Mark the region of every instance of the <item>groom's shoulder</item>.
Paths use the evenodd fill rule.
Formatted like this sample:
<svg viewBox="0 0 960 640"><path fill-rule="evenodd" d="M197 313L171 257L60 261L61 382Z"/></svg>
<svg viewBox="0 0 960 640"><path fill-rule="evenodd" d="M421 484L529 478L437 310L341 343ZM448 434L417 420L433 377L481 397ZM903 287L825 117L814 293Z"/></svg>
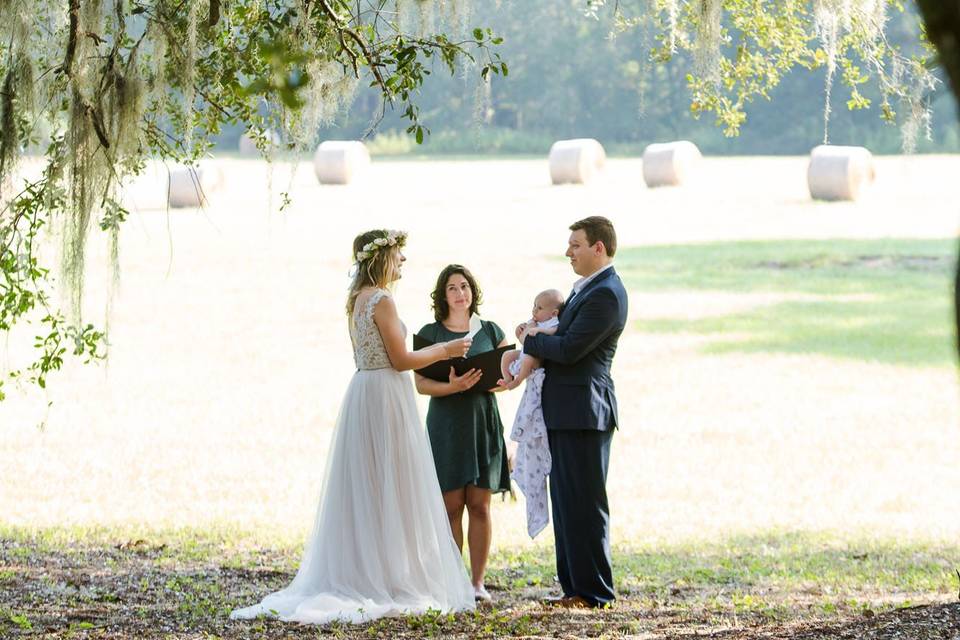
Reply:
<svg viewBox="0 0 960 640"><path fill-rule="evenodd" d="M614 277L610 279L612 280L611 286L613 286L620 292L624 295L626 295L626 288L622 280L618 274L614 274Z"/></svg>
<svg viewBox="0 0 960 640"><path fill-rule="evenodd" d="M603 281L599 283L595 290L598 295L609 298L611 303L619 307L627 304L627 291L619 275L614 271L607 277Z"/></svg>
<svg viewBox="0 0 960 640"><path fill-rule="evenodd" d="M596 289L600 290L605 289L613 291L617 293L625 292L625 287L619 274L615 269L611 269L610 273L598 283Z"/></svg>

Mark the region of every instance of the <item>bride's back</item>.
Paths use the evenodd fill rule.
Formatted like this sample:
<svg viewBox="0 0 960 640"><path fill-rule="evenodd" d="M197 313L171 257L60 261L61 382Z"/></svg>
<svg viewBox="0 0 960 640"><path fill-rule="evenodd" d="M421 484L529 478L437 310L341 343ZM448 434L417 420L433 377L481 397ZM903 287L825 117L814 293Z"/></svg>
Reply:
<svg viewBox="0 0 960 640"><path fill-rule="evenodd" d="M355 364L359 370L371 370L388 368L392 366L386 351L381 335L373 317L376 304L385 296L390 296L389 292L383 289L374 289L370 294L362 293L357 297L350 323L350 332L353 348Z"/></svg>

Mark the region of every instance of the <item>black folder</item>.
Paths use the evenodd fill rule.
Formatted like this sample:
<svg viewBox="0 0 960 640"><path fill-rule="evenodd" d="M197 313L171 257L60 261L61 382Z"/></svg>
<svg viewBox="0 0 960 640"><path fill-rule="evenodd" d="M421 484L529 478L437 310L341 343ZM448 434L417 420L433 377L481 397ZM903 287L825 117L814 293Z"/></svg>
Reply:
<svg viewBox="0 0 960 640"><path fill-rule="evenodd" d="M486 392L496 387L498 381L501 377L501 362L503 353L516 348L516 344L512 344L465 358L462 357L442 360L415 371L420 375L433 380L444 382L448 382L451 365L459 376L472 369L478 369L482 371L481 379L467 392ZM433 345L434 343L416 334L413 337L413 350L419 350Z"/></svg>

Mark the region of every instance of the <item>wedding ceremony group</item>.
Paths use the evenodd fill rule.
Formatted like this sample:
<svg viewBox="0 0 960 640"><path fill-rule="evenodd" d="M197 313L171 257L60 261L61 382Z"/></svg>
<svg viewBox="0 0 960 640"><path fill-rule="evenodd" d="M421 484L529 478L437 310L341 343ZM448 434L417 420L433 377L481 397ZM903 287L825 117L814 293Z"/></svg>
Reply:
<svg viewBox="0 0 960 640"><path fill-rule="evenodd" d="M447 380L432 380L416 373L416 390L431 397L425 432L414 399L414 387L408 371L476 353L495 352L508 343L504 330L475 316L481 294L470 271L458 264L444 268L432 295L436 321L418 332L433 344L413 352L406 347L406 329L388 288L401 279L405 232L378 229L359 234L354 241L354 274L346 306L357 371L349 385L337 420L316 521L297 575L288 587L230 615L238 619L272 614L290 621L325 623L335 620L368 621L381 616L409 613L464 611L492 598L482 583L492 533L489 514L491 494L509 489L510 473L495 393L514 388L525 378L527 386L512 437L520 441L512 473L526 496L528 525L533 536L544 527L552 510L555 536L557 573L562 591L547 602L558 607L602 607L614 602L606 481L612 439L618 423L616 397L610 370L627 316L627 293L613 265L617 235L610 220L597 215L573 223L566 256L578 278L568 299L551 289L535 297L531 318L515 329L522 348L503 357L502 376L493 388L481 367L458 373L451 364ZM470 579L463 569L463 509L469 512Z"/></svg>
<svg viewBox="0 0 960 640"><path fill-rule="evenodd" d="M102 640L541 638L768 640L960 640L960 392L960 262L960 3L925 0L0 0L0 638Z"/></svg>

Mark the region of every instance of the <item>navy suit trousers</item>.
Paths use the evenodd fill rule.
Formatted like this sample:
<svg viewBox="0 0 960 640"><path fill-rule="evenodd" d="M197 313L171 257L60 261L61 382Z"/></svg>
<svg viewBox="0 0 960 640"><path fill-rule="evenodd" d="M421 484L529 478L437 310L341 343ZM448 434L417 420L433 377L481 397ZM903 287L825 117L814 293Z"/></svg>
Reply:
<svg viewBox="0 0 960 640"><path fill-rule="evenodd" d="M550 485L558 578L565 596L581 596L595 605L602 605L615 600L611 561L608 500L605 488L613 431L577 430L548 430L548 436L552 461Z"/></svg>

